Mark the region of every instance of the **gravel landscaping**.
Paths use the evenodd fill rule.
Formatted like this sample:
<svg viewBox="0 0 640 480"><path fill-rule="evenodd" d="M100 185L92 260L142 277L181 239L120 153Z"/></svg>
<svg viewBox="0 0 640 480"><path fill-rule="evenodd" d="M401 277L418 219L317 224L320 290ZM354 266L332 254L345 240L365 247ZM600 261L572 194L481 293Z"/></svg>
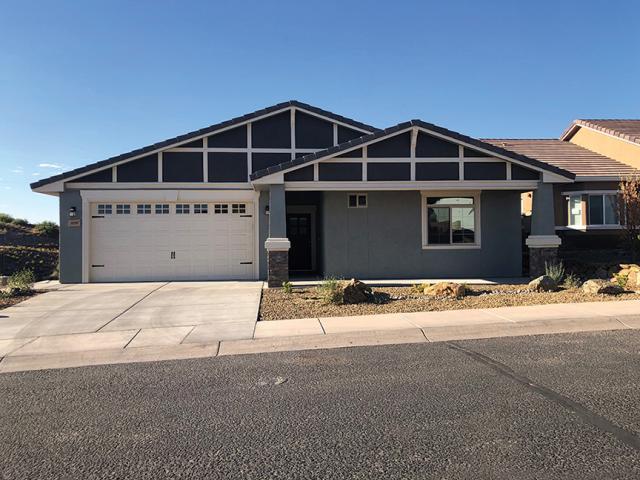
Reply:
<svg viewBox="0 0 640 480"><path fill-rule="evenodd" d="M467 296L459 299L451 298L436 298L416 293L411 287L396 287L374 288L376 303L348 304L335 305L324 301L316 288L293 289L290 294L281 289L264 290L260 307L260 320L276 320L315 317L348 316L371 314L450 310L564 303L574 303L600 301L631 300L640 300L640 293L631 292L615 295L586 294L578 288L564 289L553 292L529 292L524 285L467 285Z"/></svg>
<svg viewBox="0 0 640 480"><path fill-rule="evenodd" d="M33 296L44 292L38 291L34 291L32 294L15 296L5 296L0 294L0 310L4 309L17 304L30 298Z"/></svg>

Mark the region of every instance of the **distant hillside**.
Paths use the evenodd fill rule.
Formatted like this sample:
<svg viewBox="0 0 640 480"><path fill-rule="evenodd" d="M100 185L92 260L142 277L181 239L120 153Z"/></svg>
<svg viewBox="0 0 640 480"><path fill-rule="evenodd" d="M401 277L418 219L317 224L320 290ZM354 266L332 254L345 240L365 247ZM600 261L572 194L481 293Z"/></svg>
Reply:
<svg viewBox="0 0 640 480"><path fill-rule="evenodd" d="M52 222L43 222L39 224L31 224L24 220L14 218L6 214L0 213L0 275L10 275L23 269L32 269L39 280L57 278L58 252L58 226Z"/></svg>

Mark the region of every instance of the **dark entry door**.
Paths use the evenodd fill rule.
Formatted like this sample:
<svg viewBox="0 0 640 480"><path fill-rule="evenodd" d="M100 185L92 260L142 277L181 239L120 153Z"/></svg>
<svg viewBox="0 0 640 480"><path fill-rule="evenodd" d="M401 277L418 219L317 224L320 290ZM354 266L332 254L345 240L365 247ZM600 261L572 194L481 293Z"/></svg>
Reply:
<svg viewBox="0 0 640 480"><path fill-rule="evenodd" d="M289 253L289 269L293 271L312 271L312 251L311 214L307 213L292 213L287 215L287 236L290 241L291 245Z"/></svg>

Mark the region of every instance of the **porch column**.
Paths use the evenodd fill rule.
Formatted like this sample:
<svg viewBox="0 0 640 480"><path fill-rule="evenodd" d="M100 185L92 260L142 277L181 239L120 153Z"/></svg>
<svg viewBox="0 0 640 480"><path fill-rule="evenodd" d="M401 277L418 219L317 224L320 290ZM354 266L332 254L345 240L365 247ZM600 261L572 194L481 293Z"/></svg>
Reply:
<svg viewBox="0 0 640 480"><path fill-rule="evenodd" d="M531 223L531 233L526 240L526 244L529 248L530 259L529 264L530 277L537 277L545 273L545 263L549 263L556 262L558 258L558 248L561 243L561 239L555 234L555 217L553 184L540 182L537 189L533 193L533 197Z"/></svg>
<svg viewBox="0 0 640 480"><path fill-rule="evenodd" d="M267 263L268 267L267 278L268 287L273 288L281 288L283 283L289 281L288 253L290 246L290 242L286 236L286 213L285 192L283 184L275 184L269 186L269 235L265 243L265 247L267 251Z"/></svg>

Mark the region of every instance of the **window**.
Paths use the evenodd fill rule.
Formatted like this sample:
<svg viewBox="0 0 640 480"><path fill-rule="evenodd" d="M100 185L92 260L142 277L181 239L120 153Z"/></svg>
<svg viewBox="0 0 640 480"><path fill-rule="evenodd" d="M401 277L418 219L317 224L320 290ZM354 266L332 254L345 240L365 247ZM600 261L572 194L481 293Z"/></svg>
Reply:
<svg viewBox="0 0 640 480"><path fill-rule="evenodd" d="M242 214L246 213L246 205L244 204L232 204L232 213L235 214Z"/></svg>
<svg viewBox="0 0 640 480"><path fill-rule="evenodd" d="M169 214L169 204L155 204L155 213L158 214Z"/></svg>
<svg viewBox="0 0 640 480"><path fill-rule="evenodd" d="M597 227L616 226L620 224L618 205L618 193L597 193L581 192L567 195L568 221L568 227L587 227L592 226Z"/></svg>
<svg viewBox="0 0 640 480"><path fill-rule="evenodd" d="M215 204L214 207L214 214L227 214L228 212L228 205L226 204Z"/></svg>
<svg viewBox="0 0 640 480"><path fill-rule="evenodd" d="M149 204L138 204L137 207L137 214L151 214L151 205Z"/></svg>
<svg viewBox="0 0 640 480"><path fill-rule="evenodd" d="M208 204L194 204L194 214L207 214L208 212Z"/></svg>
<svg viewBox="0 0 640 480"><path fill-rule="evenodd" d="M130 205L128 204L117 204L116 207L116 214L130 214Z"/></svg>
<svg viewBox="0 0 640 480"><path fill-rule="evenodd" d="M363 193L353 193L348 195L348 208L367 208L367 194Z"/></svg>
<svg viewBox="0 0 640 480"><path fill-rule="evenodd" d="M108 215L112 214L112 205L108 204L99 204L97 207L97 211L98 215Z"/></svg>
<svg viewBox="0 0 640 480"><path fill-rule="evenodd" d="M452 248L466 248L479 246L479 234L476 227L477 221L476 217L478 213L479 195L472 196L448 197L435 195L423 198L423 248Z"/></svg>
<svg viewBox="0 0 640 480"><path fill-rule="evenodd" d="M176 204L176 214L189 214L190 212L190 205L188 204Z"/></svg>

